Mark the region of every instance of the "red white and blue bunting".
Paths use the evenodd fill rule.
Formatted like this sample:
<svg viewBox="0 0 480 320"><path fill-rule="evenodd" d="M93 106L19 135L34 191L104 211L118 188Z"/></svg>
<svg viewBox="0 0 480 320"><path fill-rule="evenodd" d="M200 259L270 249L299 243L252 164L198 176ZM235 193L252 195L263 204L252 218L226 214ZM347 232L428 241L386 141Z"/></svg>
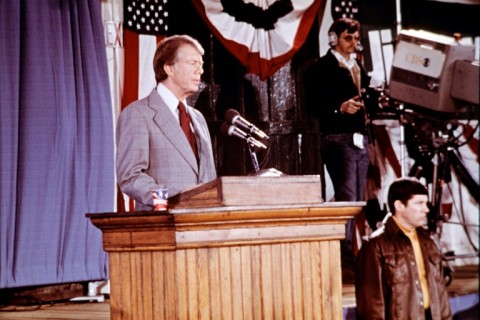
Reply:
<svg viewBox="0 0 480 320"><path fill-rule="evenodd" d="M240 0L193 0L194 5L213 33L226 48L247 68L247 72L255 74L264 80L272 75L289 61L295 53L303 44L307 36L320 7L326 0L252 0L248 1Z"/></svg>

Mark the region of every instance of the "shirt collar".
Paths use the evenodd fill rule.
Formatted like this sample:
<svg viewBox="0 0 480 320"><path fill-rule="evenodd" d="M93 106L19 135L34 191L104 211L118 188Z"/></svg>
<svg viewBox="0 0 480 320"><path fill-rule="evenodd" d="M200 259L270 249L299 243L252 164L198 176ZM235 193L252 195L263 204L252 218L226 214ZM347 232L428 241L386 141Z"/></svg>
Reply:
<svg viewBox="0 0 480 320"><path fill-rule="evenodd" d="M161 83L159 83L157 87L157 91L160 96L164 101L169 109L176 115L178 112L177 113L177 109L179 102L179 101L176 97L166 86ZM186 106L187 106L186 100L181 102Z"/></svg>
<svg viewBox="0 0 480 320"><path fill-rule="evenodd" d="M343 64L350 69L351 69L354 67L355 63L355 55L351 53L348 60L343 57L340 53L333 49L331 49L332 54L334 55L339 62Z"/></svg>

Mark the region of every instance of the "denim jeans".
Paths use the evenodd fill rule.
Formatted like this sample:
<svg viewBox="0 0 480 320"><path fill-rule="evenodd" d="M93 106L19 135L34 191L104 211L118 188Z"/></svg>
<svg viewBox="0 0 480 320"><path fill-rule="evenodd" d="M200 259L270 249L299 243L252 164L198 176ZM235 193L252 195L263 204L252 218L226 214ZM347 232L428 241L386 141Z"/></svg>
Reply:
<svg viewBox="0 0 480 320"><path fill-rule="evenodd" d="M329 134L322 137L322 142L321 149L323 161L331 178L334 190L335 197L335 201L365 201L365 190L369 163L368 146L368 139L365 135L363 141L364 148L360 149L353 144L353 134Z"/></svg>
<svg viewBox="0 0 480 320"><path fill-rule="evenodd" d="M365 201L365 191L369 162L368 145L368 137L364 135L363 142L364 149L356 147L353 142L353 134L329 134L322 137L322 143L321 148L322 158L332 181L335 197L335 201ZM348 266L352 268L353 262L353 243L355 219L347 221L345 240L341 241L342 253L342 267Z"/></svg>

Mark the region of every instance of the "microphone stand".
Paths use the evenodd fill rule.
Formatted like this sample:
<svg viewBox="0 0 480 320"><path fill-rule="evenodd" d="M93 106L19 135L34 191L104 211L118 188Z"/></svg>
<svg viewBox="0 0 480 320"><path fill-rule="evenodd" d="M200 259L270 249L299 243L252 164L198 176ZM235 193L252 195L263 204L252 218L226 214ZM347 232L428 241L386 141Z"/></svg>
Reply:
<svg viewBox="0 0 480 320"><path fill-rule="evenodd" d="M254 150L254 144L250 141L250 137L246 140L248 147L252 163L253 166L256 173L260 170L258 161L257 156Z"/></svg>

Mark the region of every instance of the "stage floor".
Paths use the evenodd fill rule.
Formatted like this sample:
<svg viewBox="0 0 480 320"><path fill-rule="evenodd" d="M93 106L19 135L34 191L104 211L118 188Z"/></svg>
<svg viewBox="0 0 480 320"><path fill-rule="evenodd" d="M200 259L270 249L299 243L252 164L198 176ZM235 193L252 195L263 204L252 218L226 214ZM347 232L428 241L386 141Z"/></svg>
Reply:
<svg viewBox="0 0 480 320"><path fill-rule="evenodd" d="M95 320L110 319L110 308L109 301L107 298L104 302L64 302L46 303L39 306L30 306L0 305L0 319L20 319L24 320L35 319L82 319ZM448 288L450 295L450 299L452 310L454 314L478 304L479 292L479 270L477 265L473 266L457 267L453 272L453 279ZM343 272L343 309L344 319L355 319L354 313L355 307L355 290L353 281L354 275L350 272ZM474 318L460 318L464 320Z"/></svg>

